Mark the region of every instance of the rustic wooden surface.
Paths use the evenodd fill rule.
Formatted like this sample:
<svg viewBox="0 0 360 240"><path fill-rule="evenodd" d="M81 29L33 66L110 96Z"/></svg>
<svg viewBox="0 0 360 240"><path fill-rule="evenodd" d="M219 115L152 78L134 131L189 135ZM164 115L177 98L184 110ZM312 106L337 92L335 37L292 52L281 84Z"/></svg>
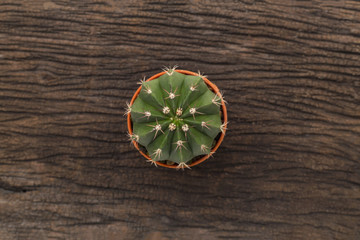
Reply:
<svg viewBox="0 0 360 240"><path fill-rule="evenodd" d="M104 0L83 1L1 0L0 5L0 239L143 239L147 240L182 239L258 239L262 240L283 239L360 239L360 3L356 1L285 1L229 1L178 0L174 1L126 1ZM161 67L176 64L184 69L203 72L223 90L228 103L230 130L215 156L199 166L187 171L178 171L150 166L127 141L123 109L138 86L136 82L144 76L148 77L160 71Z"/></svg>

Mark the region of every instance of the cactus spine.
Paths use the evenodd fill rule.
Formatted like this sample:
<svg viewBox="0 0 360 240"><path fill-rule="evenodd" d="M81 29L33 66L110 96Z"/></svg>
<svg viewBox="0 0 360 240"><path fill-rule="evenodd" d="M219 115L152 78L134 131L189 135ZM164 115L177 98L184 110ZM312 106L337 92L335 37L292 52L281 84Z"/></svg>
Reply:
<svg viewBox="0 0 360 240"><path fill-rule="evenodd" d="M226 128L226 124L222 124L220 108L222 97L212 92L205 83L200 73L196 76L181 74L174 69L167 69L165 74L151 81L141 81L141 90L138 96L131 106L129 104L126 113L131 113L131 119L133 126L133 133L130 137L131 141L135 141L146 148L148 154L151 158L150 162L156 165L156 162L168 160L178 164L179 169L187 167L195 157L202 155L212 155L211 150L215 142L216 136Z"/></svg>

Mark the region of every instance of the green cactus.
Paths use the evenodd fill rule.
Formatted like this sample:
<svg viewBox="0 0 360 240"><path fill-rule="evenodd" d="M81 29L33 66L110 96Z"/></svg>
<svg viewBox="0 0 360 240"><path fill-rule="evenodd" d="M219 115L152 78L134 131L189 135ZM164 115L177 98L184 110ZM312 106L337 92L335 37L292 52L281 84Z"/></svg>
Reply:
<svg viewBox="0 0 360 240"><path fill-rule="evenodd" d="M166 74L150 81L141 81L141 90L138 96L131 106L128 106L127 112L131 114L131 119L133 126L133 133L129 138L146 148L148 154L151 158L153 163L160 161L170 161L178 164L180 168L188 167L192 160L197 156L210 154L217 135L224 130L224 124L222 124L220 107L222 98L211 91L205 83L201 75L196 76L181 74L174 69L167 69Z"/></svg>

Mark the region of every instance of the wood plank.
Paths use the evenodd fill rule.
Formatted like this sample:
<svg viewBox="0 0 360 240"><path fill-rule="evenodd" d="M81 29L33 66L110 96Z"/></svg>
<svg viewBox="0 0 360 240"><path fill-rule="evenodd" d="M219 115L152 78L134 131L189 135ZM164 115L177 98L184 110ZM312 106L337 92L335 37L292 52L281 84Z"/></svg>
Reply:
<svg viewBox="0 0 360 240"><path fill-rule="evenodd" d="M0 239L207 239L360 239L360 3L354 0L268 1L213 1L203 0L147 1L84 0L80 1L2 0L0 4ZM138 86L137 81L161 71L162 66L179 65L181 69L204 72L224 93L228 102L229 130L222 145L214 157L189 171L178 171L150 166L127 141L124 108Z"/></svg>

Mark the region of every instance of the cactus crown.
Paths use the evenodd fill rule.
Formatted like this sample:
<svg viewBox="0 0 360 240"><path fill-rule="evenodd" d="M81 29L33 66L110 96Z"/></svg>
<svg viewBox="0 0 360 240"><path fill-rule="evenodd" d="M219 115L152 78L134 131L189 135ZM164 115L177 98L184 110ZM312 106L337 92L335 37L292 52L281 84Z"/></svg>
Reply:
<svg viewBox="0 0 360 240"><path fill-rule="evenodd" d="M149 81L141 81L141 90L138 96L131 106L128 106L127 112L131 114L131 118L133 125L133 133L130 138L146 148L152 163L168 160L177 163L180 168L188 167L191 160L198 156L211 154L211 150L220 131L224 131L224 125L221 121L221 113L220 109L222 97L212 92L205 83L202 75L195 76L182 74L173 69L167 69L166 73L156 79Z"/></svg>

